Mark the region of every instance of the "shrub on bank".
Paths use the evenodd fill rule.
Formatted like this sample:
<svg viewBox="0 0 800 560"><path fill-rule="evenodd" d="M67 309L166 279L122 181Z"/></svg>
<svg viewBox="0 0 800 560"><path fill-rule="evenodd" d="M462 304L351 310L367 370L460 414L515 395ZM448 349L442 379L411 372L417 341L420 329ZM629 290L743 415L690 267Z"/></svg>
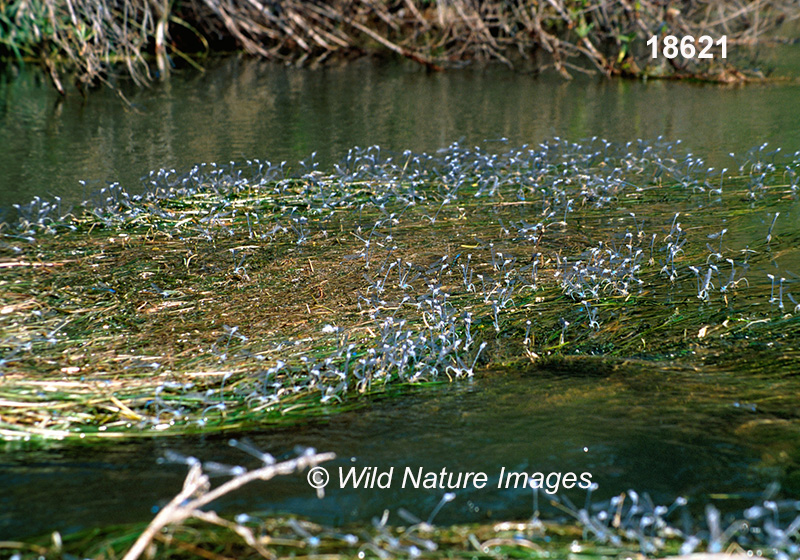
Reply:
<svg viewBox="0 0 800 560"><path fill-rule="evenodd" d="M644 76L732 81L744 80L749 76L727 65L722 50L735 44L750 44L789 18L798 16L791 0L770 0L741 4L717 0L678 2L649 0L605 2L594 0L503 1L449 0L335 0L331 2L288 0L238 2L228 0L117 0L101 3L94 0L1 0L0 5L0 58L39 62L47 68L55 86L64 93L63 74L70 71L80 89L106 81L113 70L122 69L140 85L167 74L180 59L194 65L197 55L238 50L269 60L316 65L332 57L371 53L395 53L435 70L474 62L498 61L512 67L522 67L539 71L552 67L566 77L572 72L597 72L609 75ZM671 57L663 40L670 35L683 41ZM699 57L708 42L708 58Z"/></svg>

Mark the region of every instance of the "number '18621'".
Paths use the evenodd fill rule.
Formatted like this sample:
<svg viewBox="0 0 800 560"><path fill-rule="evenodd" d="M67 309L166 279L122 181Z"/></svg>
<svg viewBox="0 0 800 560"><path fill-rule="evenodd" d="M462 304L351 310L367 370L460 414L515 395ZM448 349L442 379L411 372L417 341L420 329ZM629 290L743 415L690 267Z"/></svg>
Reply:
<svg viewBox="0 0 800 560"><path fill-rule="evenodd" d="M663 45L661 51L664 57L669 59L673 59L679 56L685 59L713 59L715 55L712 51L714 45L721 46L721 51L720 58L725 59L727 54L727 42L725 34L715 41L712 37L705 35L701 36L696 42L693 36L685 36L680 39L673 35L666 35L663 40ZM659 44L659 40L658 36L654 35L645 43L652 48L652 58L658 58Z"/></svg>

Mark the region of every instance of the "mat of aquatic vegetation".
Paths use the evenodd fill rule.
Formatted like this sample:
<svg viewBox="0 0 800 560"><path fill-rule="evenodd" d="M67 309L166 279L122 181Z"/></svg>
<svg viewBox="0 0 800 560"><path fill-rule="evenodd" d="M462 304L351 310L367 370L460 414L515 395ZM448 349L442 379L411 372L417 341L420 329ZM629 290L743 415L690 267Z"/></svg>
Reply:
<svg viewBox="0 0 800 560"><path fill-rule="evenodd" d="M387 153L376 147L352 150L332 170L322 171L312 157L294 167L257 160L151 172L136 196L112 183L80 208L68 212L54 199L16 207L17 220L0 230L0 431L4 441L144 436L239 428L271 422L291 422L357 405L366 397L399 387L471 377L493 366L508 368L568 367L586 371L632 360L669 368L732 368L780 376L790 374L798 356L798 303L792 293L798 264L797 190L800 185L800 153L787 156L764 145L730 159L730 168L715 170L674 143L638 141L619 146L597 138L578 144L556 139L538 146L470 148L455 144L435 154Z"/></svg>
<svg viewBox="0 0 800 560"><path fill-rule="evenodd" d="M516 522L448 527L435 527L421 523L416 526L347 527L333 530L300 519L267 517L263 522L252 516L251 523L243 525L253 531L259 546L254 548L231 532L195 522L158 534L154 544L158 558L168 559L189 558L227 559L234 558L380 558L399 557L422 558L572 558L576 559L628 558L638 554L638 545L632 542L625 546L612 546L584 540L582 530L574 525ZM18 558L57 557L73 554L85 558L108 559L121 558L145 527L135 526L97 530L67 537L56 544L49 538L30 543L2 543L19 554ZM672 541L663 553L676 554L681 546Z"/></svg>

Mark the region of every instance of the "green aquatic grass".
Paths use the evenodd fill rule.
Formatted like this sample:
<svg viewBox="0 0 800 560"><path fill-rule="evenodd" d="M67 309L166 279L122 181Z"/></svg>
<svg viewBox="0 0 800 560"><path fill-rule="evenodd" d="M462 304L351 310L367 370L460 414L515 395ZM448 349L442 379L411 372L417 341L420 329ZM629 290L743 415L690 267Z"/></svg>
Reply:
<svg viewBox="0 0 800 560"><path fill-rule="evenodd" d="M390 525L379 531L373 527L357 526L332 529L301 519L277 516L268 518L259 528L262 543L273 558L354 558L409 557L407 549L415 545L419 551L418 558L510 559L519 558L564 558L592 560L629 558L639 554L638 543L630 542L623 546L603 545L586 539L582 529L576 525L555 523L505 522L423 528ZM166 559L203 558L218 560L225 558L249 559L265 557L229 530L191 521L156 536L157 557ZM19 553L21 559L74 554L99 560L121 559L145 527L133 525L94 530L63 537L61 546L54 545L52 536L30 543L0 543L0 547ZM663 556L677 556L681 542L665 540L662 550ZM317 536L318 540L313 547L309 544L307 535ZM386 546L388 539L396 539L397 547ZM349 543L343 538L350 535L355 542ZM298 533L298 527L307 534Z"/></svg>
<svg viewBox="0 0 800 560"><path fill-rule="evenodd" d="M463 181L456 195L444 173L427 171L417 180L387 175L346 181L317 172L298 178L241 182L242 173L194 178L196 190L137 201L109 190L111 201L59 220L6 231L0 253L0 348L3 352L0 385L0 434L6 440L123 438L237 429L268 423L288 423L361 405L365 397L385 394L389 386L440 381L463 376L468 365L522 368L595 355L606 362L636 360L657 363L738 362L741 356L764 350L770 363L789 365L798 336L798 318L787 298L781 311L763 271L776 261L798 263L796 232L780 226L768 242L766 218L795 204L794 168L763 170L759 163L724 177L724 186L715 193L716 180L662 178L648 157L614 160L628 163L625 178L602 203L585 187L598 177L610 182L608 158L584 159L580 172L572 172L575 160L565 156L541 168L535 183L524 173L506 169L503 187L490 197L480 171ZM336 380L335 371L346 366L342 348L352 344L351 362L372 356L387 316L421 333L434 332L434 316L413 304L435 298L457 314L470 313L471 350L463 355L464 368L448 357L436 372L409 379L378 366L375 378ZM630 255L641 250L637 272L596 271L596 291L576 293L563 282L571 263L586 261L592 248ZM698 297L702 276L689 273L690 265L706 271L709 263L719 265L705 297ZM544 223L533 239L520 237L511 225L520 220ZM664 247L671 238L684 240L670 268ZM722 291L727 258L742 272ZM466 287L459 266L469 263L474 289ZM451 326L453 337L466 337L466 323ZM724 228L730 233L720 241L709 238ZM307 363L326 363L314 374ZM406 272L407 286L401 286L399 268Z"/></svg>
<svg viewBox="0 0 800 560"><path fill-rule="evenodd" d="M0 436L8 446L44 445L53 440L77 442L204 433L299 423L459 378L520 372L535 382L560 375L598 377L603 387L545 394L541 407L626 406L619 385L634 391L659 391L663 420L692 423L684 408L758 407L759 414L736 416L736 436L758 439L763 458L751 468L783 472L791 489L798 421L792 382L798 357L798 314L786 295L783 309L766 273L786 277L798 262L798 234L789 226L796 206L795 161L781 168L751 162L723 179L701 179L677 172L662 177L663 166L683 164L646 153L582 158L587 149L556 142L557 157L545 150L536 172L513 171L516 164L452 149L443 156L458 160L449 167L399 162L402 171L374 165L370 179L312 172L300 178L262 177L246 182L232 170L187 176L196 189L164 191L137 201L111 188L100 203L55 220L36 220L37 206L21 210L22 223L0 230ZM622 558L677 554L687 535L651 534L654 548L646 550L638 534L612 524L623 540L613 545L574 520L579 513L557 503L562 520L554 524L531 521L438 527L383 522L331 529L295 518L268 516L171 524L153 535L158 558L340 557L513 558ZM135 524L0 545L19 556L122 558L146 528ZM404 371L390 368L386 333L402 321L409 333L430 333ZM414 374L426 347L442 354ZM589 270L576 266L606 252L614 256ZM451 169L466 170L461 186L454 190ZM258 546L247 545L243 526L258 536ZM180 177L168 173L155 181L180 183ZM719 269L701 290L710 263ZM356 361L372 359L375 367L356 369ZM503 181L494 194L487 194L497 176ZM524 234L522 223L542 225ZM683 243L670 260L671 243ZM738 273L728 276L729 257Z"/></svg>

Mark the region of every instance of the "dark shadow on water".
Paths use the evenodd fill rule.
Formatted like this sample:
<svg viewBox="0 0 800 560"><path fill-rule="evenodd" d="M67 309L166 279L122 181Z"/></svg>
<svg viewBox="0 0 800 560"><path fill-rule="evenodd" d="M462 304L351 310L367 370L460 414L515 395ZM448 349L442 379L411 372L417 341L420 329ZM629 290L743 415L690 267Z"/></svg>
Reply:
<svg viewBox="0 0 800 560"><path fill-rule="evenodd" d="M157 508L178 492L186 472L184 465L156 463L167 449L210 461L256 467L258 461L227 444L229 437L248 437L261 449L277 455L291 454L297 445L337 452L338 459L328 465L332 476L326 497L320 501L301 474L252 485L226 499L219 509L230 514L242 512L290 512L335 525L368 520L388 509L398 523L397 511L402 507L425 520L446 490L401 488L407 466L416 477L421 466L425 472L486 472L487 487L455 490L457 497L436 516L441 523L528 518L532 513L531 490L497 489L501 469L508 471L590 473L599 487L592 499L600 502L629 489L649 493L655 503L668 504L683 494L698 510L714 496L741 497L715 502L722 510L748 506L771 481L788 482L784 470L763 460L773 442L768 438L741 438L741 428L762 414L738 405L723 392L711 390L720 380L629 365L605 375L581 375L537 369L520 374L491 372L476 380L428 388L298 427L202 438L147 440L117 445L7 453L2 456L0 485L5 489L0 500L0 538L16 538L57 530L67 533L82 528L150 519ZM394 467L391 489L339 489L339 469L375 467L379 473ZM575 489L566 493L576 504L584 505L585 491ZM783 431L797 449L797 437Z"/></svg>

